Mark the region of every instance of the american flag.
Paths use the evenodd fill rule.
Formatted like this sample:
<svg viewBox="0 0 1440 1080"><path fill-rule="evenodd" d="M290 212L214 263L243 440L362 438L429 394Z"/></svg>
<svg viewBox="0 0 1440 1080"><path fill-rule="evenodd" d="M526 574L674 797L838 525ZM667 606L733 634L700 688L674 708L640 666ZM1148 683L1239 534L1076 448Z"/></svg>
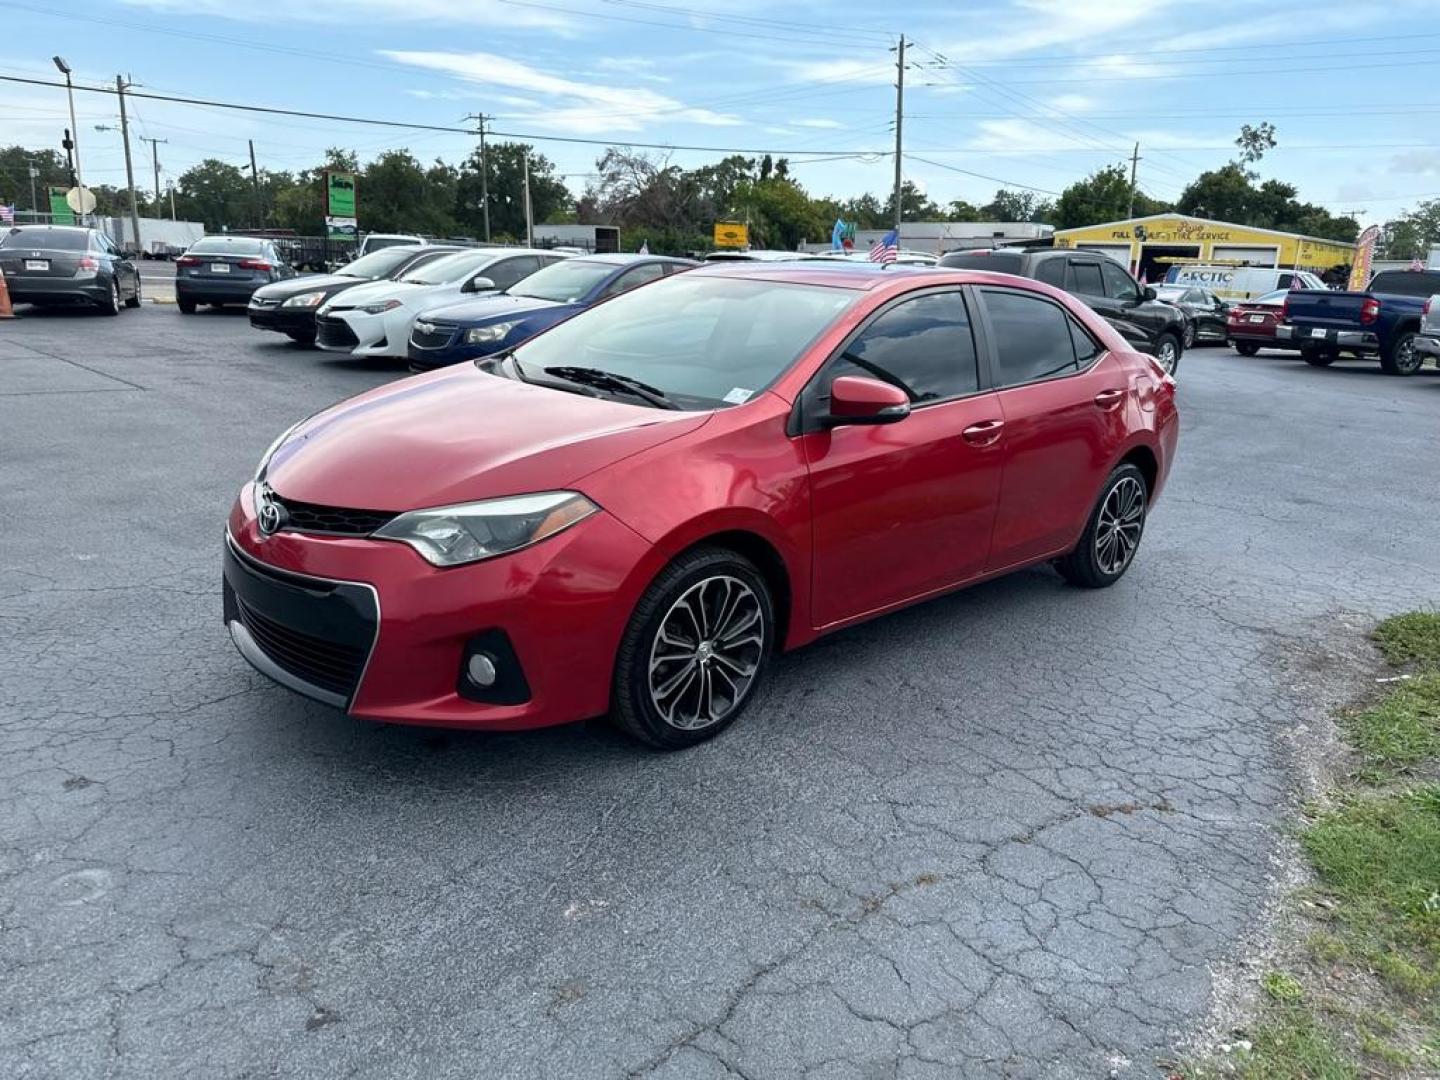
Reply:
<svg viewBox="0 0 1440 1080"><path fill-rule="evenodd" d="M1425 270L1425 264L1420 258L1416 257L1412 261L1409 268L1412 271L1421 271Z"/></svg>
<svg viewBox="0 0 1440 1080"><path fill-rule="evenodd" d="M869 261L884 264L891 264L895 262L898 252L898 232L892 229L872 245L868 257Z"/></svg>
<svg viewBox="0 0 1440 1080"><path fill-rule="evenodd" d="M0 222L13 225L15 221L15 207L12 205L6 205L0 204Z"/></svg>

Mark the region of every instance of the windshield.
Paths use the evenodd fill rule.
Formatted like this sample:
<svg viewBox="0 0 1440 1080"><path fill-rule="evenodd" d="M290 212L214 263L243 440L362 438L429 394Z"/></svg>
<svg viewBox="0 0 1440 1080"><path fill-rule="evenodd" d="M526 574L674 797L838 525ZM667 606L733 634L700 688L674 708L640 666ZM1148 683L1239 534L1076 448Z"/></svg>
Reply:
<svg viewBox="0 0 1440 1080"><path fill-rule="evenodd" d="M341 276L373 280L387 277L396 269L415 258L414 248L397 246L363 255L336 272Z"/></svg>
<svg viewBox="0 0 1440 1080"><path fill-rule="evenodd" d="M219 254L254 255L262 253L263 241L251 238L207 238L194 243L189 250L189 254Z"/></svg>
<svg viewBox="0 0 1440 1080"><path fill-rule="evenodd" d="M590 262L582 260L566 260L538 270L507 291L511 295L565 303L573 302L588 294L602 281L617 270L617 264Z"/></svg>
<svg viewBox="0 0 1440 1080"><path fill-rule="evenodd" d="M88 234L82 230L25 227L12 229L0 243L0 247L30 247L45 250L86 251L89 244Z"/></svg>
<svg viewBox="0 0 1440 1080"><path fill-rule="evenodd" d="M861 295L855 290L733 278L680 275L662 280L589 309L520 346L514 353L523 376L543 381L546 367L588 367L612 373L655 387L682 409L710 409L743 403L767 387L797 359L816 337Z"/></svg>
<svg viewBox="0 0 1440 1080"><path fill-rule="evenodd" d="M400 279L404 282L425 285L450 284L461 280L472 272L495 258L494 253L487 251L466 251L443 257L409 273Z"/></svg>
<svg viewBox="0 0 1440 1080"><path fill-rule="evenodd" d="M394 236L396 237L384 237L371 235L365 238L364 245L368 253L383 249L399 246L415 246L420 242L413 238Z"/></svg>

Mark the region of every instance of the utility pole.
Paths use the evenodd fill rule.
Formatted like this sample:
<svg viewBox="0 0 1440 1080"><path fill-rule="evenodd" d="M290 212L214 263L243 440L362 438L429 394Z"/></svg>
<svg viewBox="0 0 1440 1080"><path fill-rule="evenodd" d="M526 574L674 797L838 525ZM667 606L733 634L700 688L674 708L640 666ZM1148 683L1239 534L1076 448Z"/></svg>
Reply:
<svg viewBox="0 0 1440 1080"><path fill-rule="evenodd" d="M158 145L169 140L140 136L140 141L152 143L152 157L156 211L157 218L162 213L161 206L160 176L158 158Z"/></svg>
<svg viewBox="0 0 1440 1080"><path fill-rule="evenodd" d="M897 66L894 171L894 224L897 248L900 244L899 233L902 222L902 155L903 103L906 41L903 33L899 39L897 51Z"/></svg>
<svg viewBox="0 0 1440 1080"><path fill-rule="evenodd" d="M1137 184L1137 175L1139 156L1139 144L1137 140L1132 154L1129 197L1129 204L1127 212L1127 218L1133 218Z"/></svg>
<svg viewBox="0 0 1440 1080"><path fill-rule="evenodd" d="M485 138L485 122L487 118L484 114L469 114L464 119L477 121L480 146L481 170L481 192L484 240L489 243L491 239L491 232L488 199L488 165L487 150Z"/></svg>
<svg viewBox="0 0 1440 1080"><path fill-rule="evenodd" d="M138 208L138 196L136 190L134 177L126 107L125 91L130 86L118 74L115 79L119 104L120 121L130 205L130 214L135 246L137 255L142 253Z"/></svg>
<svg viewBox="0 0 1440 1080"><path fill-rule="evenodd" d="M34 164L33 159L27 159L27 167L30 183L32 213L38 215L39 211L36 188L36 180L39 175L39 171ZM38 216L36 220L38 224Z"/></svg>
<svg viewBox="0 0 1440 1080"><path fill-rule="evenodd" d="M259 228L263 224L261 216L261 199L254 145L252 140L247 140L249 148L250 165L252 172L252 180L254 196L253 222L254 228Z"/></svg>
<svg viewBox="0 0 1440 1080"><path fill-rule="evenodd" d="M526 230L526 241L528 247L534 248L532 210L528 163L528 148L523 155L524 199L524 210Z"/></svg>

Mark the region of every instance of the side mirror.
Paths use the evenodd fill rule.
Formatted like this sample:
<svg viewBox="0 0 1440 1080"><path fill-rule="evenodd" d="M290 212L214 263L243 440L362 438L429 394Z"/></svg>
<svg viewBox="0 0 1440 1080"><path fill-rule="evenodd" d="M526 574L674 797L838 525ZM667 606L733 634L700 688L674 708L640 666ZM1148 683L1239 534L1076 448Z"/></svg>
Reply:
<svg viewBox="0 0 1440 1080"><path fill-rule="evenodd" d="M1143 286L1141 290L1141 299L1144 301L1154 301L1157 297L1156 291L1153 287L1147 286Z"/></svg>
<svg viewBox="0 0 1440 1080"><path fill-rule="evenodd" d="M898 422L910 414L910 402L905 392L899 388L875 379L855 376L840 376L833 381L830 391L830 409L823 421L825 427L832 427L855 424L872 425Z"/></svg>
<svg viewBox="0 0 1440 1080"><path fill-rule="evenodd" d="M494 281L487 277L481 276L477 276L466 282L462 289L465 292L477 292L491 290L496 288Z"/></svg>

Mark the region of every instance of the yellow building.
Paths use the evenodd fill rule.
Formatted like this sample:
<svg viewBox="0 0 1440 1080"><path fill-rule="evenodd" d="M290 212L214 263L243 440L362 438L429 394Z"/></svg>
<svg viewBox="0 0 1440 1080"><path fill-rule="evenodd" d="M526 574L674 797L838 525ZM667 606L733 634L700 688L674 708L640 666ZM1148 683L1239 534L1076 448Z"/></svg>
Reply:
<svg viewBox="0 0 1440 1080"><path fill-rule="evenodd" d="M1166 213L1085 227L1058 231L1054 235L1054 247L1101 251L1126 264L1151 283L1162 279L1169 268L1177 263L1303 269L1319 273L1338 265L1351 263L1354 257L1354 245L1302 235L1214 221L1172 213Z"/></svg>

